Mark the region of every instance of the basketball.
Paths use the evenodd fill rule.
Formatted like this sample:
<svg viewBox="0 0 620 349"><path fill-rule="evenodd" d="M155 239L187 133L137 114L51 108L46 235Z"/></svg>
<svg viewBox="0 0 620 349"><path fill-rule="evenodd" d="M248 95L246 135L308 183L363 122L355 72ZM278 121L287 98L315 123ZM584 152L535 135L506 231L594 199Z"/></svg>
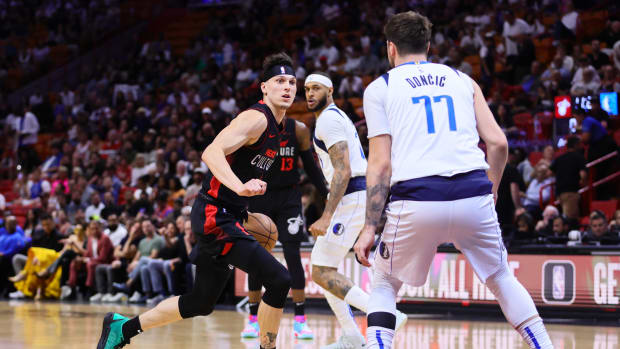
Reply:
<svg viewBox="0 0 620 349"><path fill-rule="evenodd" d="M267 251L271 251L275 245L278 238L277 228L274 222L266 215L258 213L248 213L248 219L244 223L244 228L255 237L255 238Z"/></svg>

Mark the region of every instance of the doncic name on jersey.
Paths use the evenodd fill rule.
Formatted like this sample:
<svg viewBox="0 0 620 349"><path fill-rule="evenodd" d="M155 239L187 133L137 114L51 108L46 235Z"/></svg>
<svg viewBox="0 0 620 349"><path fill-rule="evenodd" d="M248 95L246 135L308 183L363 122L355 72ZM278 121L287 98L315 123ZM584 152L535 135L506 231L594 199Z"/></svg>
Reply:
<svg viewBox="0 0 620 349"><path fill-rule="evenodd" d="M273 165L275 156L277 155L277 151L271 150L272 149L267 149L264 155L262 154L257 154L251 161L251 165L255 166L265 171L269 170L269 168Z"/></svg>

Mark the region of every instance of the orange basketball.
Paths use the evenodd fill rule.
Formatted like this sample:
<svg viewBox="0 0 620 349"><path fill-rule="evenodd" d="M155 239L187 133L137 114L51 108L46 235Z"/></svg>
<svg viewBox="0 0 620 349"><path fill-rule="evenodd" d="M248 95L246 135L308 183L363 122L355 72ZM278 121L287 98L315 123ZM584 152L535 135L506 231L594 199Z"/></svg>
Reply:
<svg viewBox="0 0 620 349"><path fill-rule="evenodd" d="M244 222L244 227L247 232L251 233L260 244L262 246L268 251L272 250L276 243L278 238L278 232L275 223L267 216L263 214L249 212L247 221Z"/></svg>

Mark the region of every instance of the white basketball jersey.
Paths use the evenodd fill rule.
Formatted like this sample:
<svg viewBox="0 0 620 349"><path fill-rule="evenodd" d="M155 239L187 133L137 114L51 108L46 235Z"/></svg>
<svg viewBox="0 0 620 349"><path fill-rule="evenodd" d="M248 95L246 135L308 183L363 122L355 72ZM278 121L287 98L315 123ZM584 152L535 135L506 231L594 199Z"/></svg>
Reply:
<svg viewBox="0 0 620 349"><path fill-rule="evenodd" d="M474 91L471 79L465 74L444 65L424 62L417 63L413 62L397 66L371 83L364 92L364 111L368 129L368 138L384 134L391 135L392 143L391 152L392 174L391 183L434 175L449 176L474 170L488 168L483 152L478 146L479 141L474 108Z"/></svg>
<svg viewBox="0 0 620 349"><path fill-rule="evenodd" d="M357 132L356 127L343 111L338 108L333 102L322 111L316 122L315 133L313 141L314 147L318 155L323 173L328 185L330 184L334 173L334 169L332 165L328 151L330 147L339 142L343 141L347 142L351 172L351 177L365 176L367 163Z"/></svg>

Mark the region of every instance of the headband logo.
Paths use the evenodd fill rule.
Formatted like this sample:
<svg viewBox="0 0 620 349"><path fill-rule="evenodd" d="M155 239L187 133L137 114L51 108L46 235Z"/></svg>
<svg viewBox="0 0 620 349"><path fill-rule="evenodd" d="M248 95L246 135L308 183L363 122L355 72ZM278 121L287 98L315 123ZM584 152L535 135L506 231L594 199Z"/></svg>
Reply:
<svg viewBox="0 0 620 349"><path fill-rule="evenodd" d="M280 68L281 74L285 74L286 72L284 66L281 66Z"/></svg>

